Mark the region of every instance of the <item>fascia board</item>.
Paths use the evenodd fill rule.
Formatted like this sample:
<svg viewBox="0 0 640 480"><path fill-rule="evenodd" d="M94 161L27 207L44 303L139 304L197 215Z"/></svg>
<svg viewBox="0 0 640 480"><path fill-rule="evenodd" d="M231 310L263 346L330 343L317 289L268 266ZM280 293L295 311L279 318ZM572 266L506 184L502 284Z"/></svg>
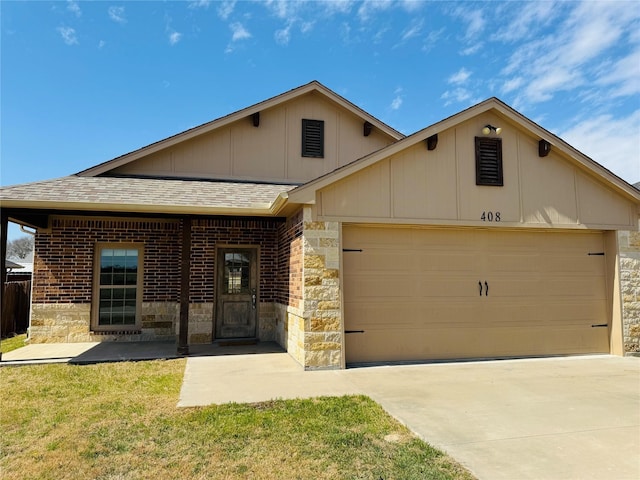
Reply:
<svg viewBox="0 0 640 480"><path fill-rule="evenodd" d="M98 203L72 202L61 202L18 200L2 200L2 208L40 209L45 210L94 211L108 211L116 213L157 213L195 215L214 215L247 216L273 216L273 203L267 204L256 204L250 207L223 207L189 206L161 205Z"/></svg>

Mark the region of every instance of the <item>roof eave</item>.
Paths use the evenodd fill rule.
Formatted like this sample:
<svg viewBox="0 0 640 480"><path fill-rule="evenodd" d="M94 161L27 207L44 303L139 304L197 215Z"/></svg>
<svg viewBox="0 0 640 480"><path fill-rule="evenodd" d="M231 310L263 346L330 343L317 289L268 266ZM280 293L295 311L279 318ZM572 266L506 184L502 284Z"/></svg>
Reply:
<svg viewBox="0 0 640 480"><path fill-rule="evenodd" d="M54 202L43 200L36 201L30 200L20 200L2 199L2 208L14 209L69 211L93 211L121 213L160 214L189 215L254 216L274 216L274 203L257 204L250 207L213 206L195 205L165 205L109 203L75 202Z"/></svg>

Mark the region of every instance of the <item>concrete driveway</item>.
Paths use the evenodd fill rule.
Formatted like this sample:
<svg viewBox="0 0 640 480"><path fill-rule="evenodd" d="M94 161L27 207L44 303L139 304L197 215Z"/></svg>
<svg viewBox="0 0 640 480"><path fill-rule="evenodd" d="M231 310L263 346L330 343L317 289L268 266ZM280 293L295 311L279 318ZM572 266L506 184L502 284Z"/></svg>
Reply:
<svg viewBox="0 0 640 480"><path fill-rule="evenodd" d="M391 414L429 443L447 452L468 468L480 479L531 479L542 480L595 479L636 480L640 478L640 359L608 356L594 356L357 368L340 371L305 372L285 352L270 354L188 358L179 406L189 406L231 402L255 402L278 398L300 398L325 395L365 394L377 401Z"/></svg>

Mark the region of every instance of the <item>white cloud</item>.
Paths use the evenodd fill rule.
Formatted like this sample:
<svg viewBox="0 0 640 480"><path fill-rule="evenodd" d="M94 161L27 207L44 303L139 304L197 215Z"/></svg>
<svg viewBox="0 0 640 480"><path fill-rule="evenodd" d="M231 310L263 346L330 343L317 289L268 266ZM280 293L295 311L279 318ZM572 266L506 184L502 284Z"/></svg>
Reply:
<svg viewBox="0 0 640 480"><path fill-rule="evenodd" d="M296 2L292 2L288 0L269 0L263 3L271 12L279 18L284 19L290 19L294 16L297 9L303 5Z"/></svg>
<svg viewBox="0 0 640 480"><path fill-rule="evenodd" d="M109 18L113 21L117 23L123 24L127 21L124 15L125 11L125 8L121 6L110 6L108 9Z"/></svg>
<svg viewBox="0 0 640 480"><path fill-rule="evenodd" d="M504 4L496 16L503 20L501 27L491 36L491 40L498 41L511 42L533 37L540 29L556 18L554 14L558 9L557 3L550 1L519 2L514 10L512 2ZM507 19L507 14L514 12L511 19Z"/></svg>
<svg viewBox="0 0 640 480"><path fill-rule="evenodd" d="M610 114L605 114L583 121L559 134L563 139L576 148L628 182L633 183L640 181L640 110L637 110L626 117L613 118Z"/></svg>
<svg viewBox="0 0 640 480"><path fill-rule="evenodd" d="M172 46L176 44L180 41L182 37L182 33L175 31L171 31L168 36L169 42Z"/></svg>
<svg viewBox="0 0 640 480"><path fill-rule="evenodd" d="M434 30L430 31L425 40L422 47L422 51L427 52L431 51L435 47L437 43L442 37L445 31L444 27L438 30Z"/></svg>
<svg viewBox="0 0 640 480"><path fill-rule="evenodd" d="M463 84L467 82L471 75L471 72L466 69L463 66L459 71L450 76L447 81L451 84Z"/></svg>
<svg viewBox="0 0 640 480"><path fill-rule="evenodd" d="M352 6L356 3L355 0L331 0L322 3L324 9L330 16L335 13L340 13L345 14L350 12Z"/></svg>
<svg viewBox="0 0 640 480"><path fill-rule="evenodd" d="M192 9L203 8L208 8L211 2L211 0L193 0L195 1L190 1L188 5L188 8Z"/></svg>
<svg viewBox="0 0 640 480"><path fill-rule="evenodd" d="M75 29L70 27L58 27L57 30L61 36L64 42L68 45L76 45L79 43L77 38Z"/></svg>
<svg viewBox="0 0 640 480"><path fill-rule="evenodd" d="M472 97L471 91L461 87L459 87L452 90L447 91L440 96L445 102L445 106L451 105L455 102L461 103L469 101Z"/></svg>
<svg viewBox="0 0 640 480"><path fill-rule="evenodd" d="M519 89L524 83L525 80L521 77L514 77L504 82L502 89L501 89L503 93L508 93L515 90Z"/></svg>
<svg viewBox="0 0 640 480"><path fill-rule="evenodd" d="M251 38L251 35L248 30L246 30L242 24L238 22L235 22L230 25L232 32L232 42L240 41L241 40Z"/></svg>
<svg viewBox="0 0 640 480"><path fill-rule="evenodd" d="M612 64L607 64L606 69L599 74L596 83L600 85L613 87L609 94L614 97L627 96L640 94L640 82L639 78L640 70L640 48L637 48L628 55L616 61Z"/></svg>
<svg viewBox="0 0 640 480"><path fill-rule="evenodd" d="M486 23L483 11L479 9L473 10L470 9L470 4L464 4L464 6L460 6L455 9L453 15L461 19L467 24L465 33L464 34L464 39L468 41L473 41L484 31Z"/></svg>
<svg viewBox="0 0 640 480"><path fill-rule="evenodd" d="M225 49L225 53L232 53L235 49L235 44L240 41L248 39L252 37L251 33L239 22L236 22L228 25L232 32L232 37L230 42Z"/></svg>
<svg viewBox="0 0 640 480"><path fill-rule="evenodd" d="M501 74L506 77L526 78L528 83L517 85L521 90L515 102L521 106L551 100L557 92L570 91L587 86L595 88L605 86L609 91L601 91L600 95L617 96L630 95L637 91L638 59L640 55L633 53L613 61L609 57L619 55L623 51L625 36L632 36L637 27L637 23L640 18L640 8L629 8L630 4L623 2L588 2L562 4L568 11L554 17L555 25L550 33L534 35L531 41L522 43L514 50Z"/></svg>
<svg viewBox="0 0 640 480"><path fill-rule="evenodd" d="M405 29L402 34L402 41L404 41L420 35L424 24L424 19L415 19L411 22L410 26Z"/></svg>
<svg viewBox="0 0 640 480"><path fill-rule="evenodd" d="M466 48L461 50L459 53L463 56L468 56L472 55L476 53L483 47L483 43L479 41L475 43Z"/></svg>
<svg viewBox="0 0 640 480"><path fill-rule="evenodd" d="M365 22L369 20L379 12L387 10L393 6L392 0L365 0L360 6L358 10L358 16L361 21Z"/></svg>
<svg viewBox="0 0 640 480"><path fill-rule="evenodd" d="M301 33L305 34L309 32L313 29L315 22L311 21L306 21L308 22L303 22L300 27L300 29Z"/></svg>
<svg viewBox="0 0 640 480"><path fill-rule="evenodd" d="M76 15L76 17L80 17L82 14L80 7L77 1L75 0L67 0L67 9Z"/></svg>
<svg viewBox="0 0 640 480"><path fill-rule="evenodd" d="M106 42L104 40L100 40L98 44L98 48L101 49L106 45Z"/></svg>
<svg viewBox="0 0 640 480"><path fill-rule="evenodd" d="M274 35L276 42L281 45L286 45L289 43L291 35L291 29L292 25L290 23L284 28L276 31Z"/></svg>
<svg viewBox="0 0 640 480"><path fill-rule="evenodd" d="M401 106L403 102L403 101L402 97L398 95L398 96L395 97L391 103L390 108L393 110L398 110Z"/></svg>
<svg viewBox="0 0 640 480"><path fill-rule="evenodd" d="M235 8L236 2L235 0L227 0L220 3L217 12L219 17L223 20L227 20L233 12Z"/></svg>
<svg viewBox="0 0 640 480"><path fill-rule="evenodd" d="M394 91L395 98L391 101L390 108L393 110L397 110L402 106L403 102L403 94L402 96L403 88L401 87L397 87Z"/></svg>

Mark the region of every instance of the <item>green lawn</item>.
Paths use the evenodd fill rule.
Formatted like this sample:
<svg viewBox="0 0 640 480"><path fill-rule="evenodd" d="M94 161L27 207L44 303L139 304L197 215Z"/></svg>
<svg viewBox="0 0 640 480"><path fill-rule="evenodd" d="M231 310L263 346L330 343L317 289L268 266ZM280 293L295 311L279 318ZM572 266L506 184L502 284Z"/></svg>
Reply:
<svg viewBox="0 0 640 480"><path fill-rule="evenodd" d="M0 368L0 468L3 480L18 479L200 479L473 479L471 475L449 458L413 436L409 431L385 413L375 402L364 396L351 396L289 401L278 401L249 405L231 404L218 406L178 409L176 405L185 365L185 359L180 360L74 366L59 364Z"/></svg>
<svg viewBox="0 0 640 480"><path fill-rule="evenodd" d="M25 346L26 334L21 334L11 337L9 337L0 341L0 350L3 354L19 348Z"/></svg>

